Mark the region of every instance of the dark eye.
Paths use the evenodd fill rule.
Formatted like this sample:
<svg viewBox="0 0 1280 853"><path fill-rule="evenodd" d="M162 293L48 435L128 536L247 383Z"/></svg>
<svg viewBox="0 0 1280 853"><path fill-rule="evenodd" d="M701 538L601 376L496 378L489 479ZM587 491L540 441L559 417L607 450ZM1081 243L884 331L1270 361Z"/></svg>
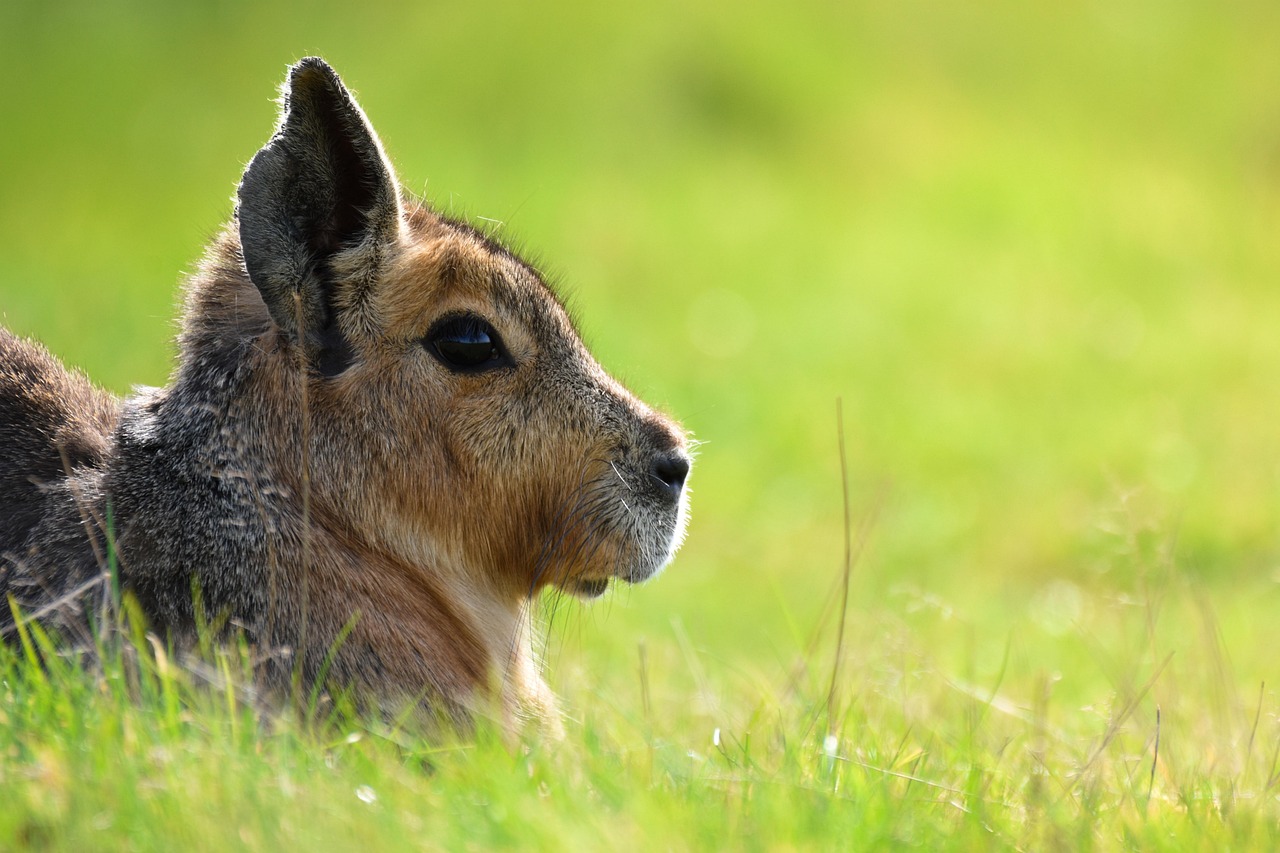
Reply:
<svg viewBox="0 0 1280 853"><path fill-rule="evenodd" d="M423 342L446 366L458 371L475 371L510 364L501 346L497 334L487 322L473 314L443 318L434 325Z"/></svg>

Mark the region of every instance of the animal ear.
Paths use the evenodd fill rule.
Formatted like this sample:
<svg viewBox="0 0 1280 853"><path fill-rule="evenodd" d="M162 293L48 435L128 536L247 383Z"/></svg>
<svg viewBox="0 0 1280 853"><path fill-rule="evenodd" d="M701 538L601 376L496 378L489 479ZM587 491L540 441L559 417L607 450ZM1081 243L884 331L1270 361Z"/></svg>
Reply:
<svg viewBox="0 0 1280 853"><path fill-rule="evenodd" d="M274 136L251 160L239 185L236 212L245 267L276 324L307 352L313 363L326 376L342 372L352 361L353 352L338 323L338 306L357 306L377 275L402 225L398 185L378 138L363 113L334 70L320 58L300 59L291 69L284 87L280 124Z"/></svg>

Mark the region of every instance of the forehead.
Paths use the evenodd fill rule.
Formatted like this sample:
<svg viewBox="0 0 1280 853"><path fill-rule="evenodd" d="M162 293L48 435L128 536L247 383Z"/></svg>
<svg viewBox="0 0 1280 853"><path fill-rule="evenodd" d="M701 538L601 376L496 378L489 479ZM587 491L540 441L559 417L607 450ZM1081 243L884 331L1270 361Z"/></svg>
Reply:
<svg viewBox="0 0 1280 853"><path fill-rule="evenodd" d="M408 213L408 240L381 290L380 311L390 328L419 326L452 309L495 314L541 325L549 323L571 333L573 328L561 302L532 267L508 249L467 225L444 218L425 208L415 205Z"/></svg>

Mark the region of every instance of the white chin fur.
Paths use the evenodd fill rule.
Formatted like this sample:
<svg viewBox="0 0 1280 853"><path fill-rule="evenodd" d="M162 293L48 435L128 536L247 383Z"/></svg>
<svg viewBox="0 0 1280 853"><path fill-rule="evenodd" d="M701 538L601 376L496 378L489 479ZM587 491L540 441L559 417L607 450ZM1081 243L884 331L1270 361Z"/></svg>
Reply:
<svg viewBox="0 0 1280 853"><path fill-rule="evenodd" d="M689 516L689 502L687 486L679 502L675 521L665 545L659 545L643 555L643 562L632 570L625 579L634 583L644 582L657 576L671 563L684 541L687 531Z"/></svg>

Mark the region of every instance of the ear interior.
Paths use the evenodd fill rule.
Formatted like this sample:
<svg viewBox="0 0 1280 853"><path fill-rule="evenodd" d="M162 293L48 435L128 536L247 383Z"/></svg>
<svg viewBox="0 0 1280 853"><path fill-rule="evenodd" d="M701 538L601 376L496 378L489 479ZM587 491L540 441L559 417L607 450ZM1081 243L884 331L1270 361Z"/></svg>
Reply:
<svg viewBox="0 0 1280 853"><path fill-rule="evenodd" d="M337 75L324 61L310 57L293 66L285 86L280 126L271 140L256 154L246 170L239 187L237 213L243 255L250 278L261 293L275 323L306 350L314 365L327 375L343 371L355 352L343 335L336 307L340 290L367 288L376 279L388 245L396 241L402 212L395 177L373 129ZM351 253L343 259L341 278L335 273L332 261L339 252ZM347 306L361 300L348 293L340 302Z"/></svg>
<svg viewBox="0 0 1280 853"><path fill-rule="evenodd" d="M299 189L310 191L304 201L313 206L291 212L311 219L307 224L315 253L320 257L361 243L385 224L379 221L390 213L388 206L395 201L395 181L375 133L355 101L329 66L304 60L291 73L282 131L291 137L301 170L312 174L302 176ZM315 182L316 186L307 187L306 181Z"/></svg>

